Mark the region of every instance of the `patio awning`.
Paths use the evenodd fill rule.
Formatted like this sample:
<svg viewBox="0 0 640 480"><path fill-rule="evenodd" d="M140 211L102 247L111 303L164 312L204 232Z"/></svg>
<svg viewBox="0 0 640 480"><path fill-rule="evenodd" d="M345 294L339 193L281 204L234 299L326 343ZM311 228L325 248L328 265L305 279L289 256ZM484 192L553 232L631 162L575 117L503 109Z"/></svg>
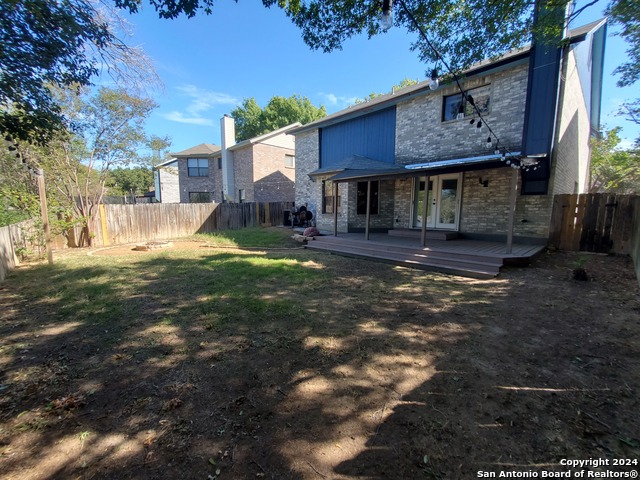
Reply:
<svg viewBox="0 0 640 480"><path fill-rule="evenodd" d="M386 168L346 168L339 170L335 169L319 173L313 172L309 175L318 174L316 175L335 173L329 180L336 182L342 182L372 180L381 180L408 177L421 176L432 171L439 171L440 174L444 170L457 170L474 169L493 166L506 166L506 163L501 162L502 154L492 154L490 155L444 160L412 164L401 166L397 165L393 166L386 164ZM506 158L519 158L521 152L515 152L507 155Z"/></svg>
<svg viewBox="0 0 640 480"><path fill-rule="evenodd" d="M357 177L364 175L376 175L392 173L400 173L406 171L404 167L390 163L372 159L368 157L357 155L351 155L333 163L329 166L320 168L313 171L307 174L312 177L335 174L338 176L344 174L350 175L355 173Z"/></svg>

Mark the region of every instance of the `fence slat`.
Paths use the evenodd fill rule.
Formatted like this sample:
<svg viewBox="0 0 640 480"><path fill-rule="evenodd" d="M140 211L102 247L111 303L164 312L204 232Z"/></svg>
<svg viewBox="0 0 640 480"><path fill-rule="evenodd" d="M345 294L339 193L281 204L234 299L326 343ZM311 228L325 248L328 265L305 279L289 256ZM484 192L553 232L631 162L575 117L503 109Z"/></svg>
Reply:
<svg viewBox="0 0 640 480"><path fill-rule="evenodd" d="M586 251L606 253L627 254L631 251L631 240L635 229L640 229L640 225L633 225L633 206L640 197L633 195L594 194L583 194L579 195L558 195L554 197L552 214L549 233L549 246L570 251Z"/></svg>

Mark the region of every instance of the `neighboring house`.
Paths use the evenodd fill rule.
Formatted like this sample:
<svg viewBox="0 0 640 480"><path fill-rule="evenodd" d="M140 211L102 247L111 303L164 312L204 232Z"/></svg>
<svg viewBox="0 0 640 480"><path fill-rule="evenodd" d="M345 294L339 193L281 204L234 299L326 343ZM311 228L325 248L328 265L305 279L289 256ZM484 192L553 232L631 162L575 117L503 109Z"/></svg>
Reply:
<svg viewBox="0 0 640 480"><path fill-rule="evenodd" d="M234 119L225 115L221 120L222 147L214 144L201 144L183 151L172 154L173 158L155 167L155 186L158 200L163 203L246 202L293 202L295 195L295 137L287 133L302 124L296 123L254 138L236 144Z"/></svg>
<svg viewBox="0 0 640 480"><path fill-rule="evenodd" d="M484 118L500 140L499 146L484 125L477 129L479 117L471 106L464 103L460 90L452 83L431 90L426 81L354 106L293 130L296 140L296 205L305 205L313 213L318 229L338 232L387 231L393 229L438 230L461 233L464 237L491 240L505 239L514 234L515 238L543 244L548 234L554 194L585 192L590 154L589 139L599 128L601 89L606 19L569 31L564 48L528 47L508 53L496 60L481 62L465 72L461 80L462 88L473 97ZM337 213L333 208L337 196Z"/></svg>

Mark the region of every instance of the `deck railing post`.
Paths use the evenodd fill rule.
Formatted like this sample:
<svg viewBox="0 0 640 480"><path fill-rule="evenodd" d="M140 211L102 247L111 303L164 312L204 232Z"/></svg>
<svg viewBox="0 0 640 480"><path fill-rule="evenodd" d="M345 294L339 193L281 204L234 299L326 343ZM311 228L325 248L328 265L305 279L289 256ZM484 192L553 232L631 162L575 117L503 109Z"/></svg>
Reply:
<svg viewBox="0 0 640 480"><path fill-rule="evenodd" d="M422 247L426 247L426 229L428 210L429 206L428 192L429 176L425 176L425 183L423 204L421 236L421 243ZM418 188L419 186L419 176L418 178ZM419 187L417 193L419 196Z"/></svg>
<svg viewBox="0 0 640 480"><path fill-rule="evenodd" d="M338 215L337 211L338 207L338 183L334 181L333 203L334 223L334 236L337 236L337 221Z"/></svg>
<svg viewBox="0 0 640 480"><path fill-rule="evenodd" d="M369 241L370 225L370 211L371 189L371 180L367 180L367 187L366 210L366 216L365 239Z"/></svg>
<svg viewBox="0 0 640 480"><path fill-rule="evenodd" d="M515 217L517 193L517 185L519 168L515 168L512 172L510 189L509 212L508 218L507 237L506 253L511 255L512 251L513 241L513 237L515 221Z"/></svg>

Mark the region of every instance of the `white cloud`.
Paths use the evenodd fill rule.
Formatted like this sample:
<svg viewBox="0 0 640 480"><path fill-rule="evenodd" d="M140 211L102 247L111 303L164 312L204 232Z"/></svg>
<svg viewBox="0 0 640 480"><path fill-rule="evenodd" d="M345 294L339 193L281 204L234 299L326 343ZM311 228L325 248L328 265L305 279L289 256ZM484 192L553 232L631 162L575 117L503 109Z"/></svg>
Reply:
<svg viewBox="0 0 640 480"><path fill-rule="evenodd" d="M162 115L166 119L180 123L207 126L214 126L212 111L217 107L222 105L227 106L234 106L240 103L238 99L230 95L224 93L206 90L191 84L180 86L175 89L180 92L180 96L185 98L185 105L180 111L176 110L170 112Z"/></svg>
<svg viewBox="0 0 640 480"><path fill-rule="evenodd" d="M186 116L181 112L177 111L173 111L165 114L161 114L161 116L168 120L173 121L178 123L182 123L203 126L214 126L214 121L208 118L197 116Z"/></svg>
<svg viewBox="0 0 640 480"><path fill-rule="evenodd" d="M326 103L330 106L345 108L355 103L358 97L352 97L340 96L330 93L321 92L317 94L323 98Z"/></svg>

